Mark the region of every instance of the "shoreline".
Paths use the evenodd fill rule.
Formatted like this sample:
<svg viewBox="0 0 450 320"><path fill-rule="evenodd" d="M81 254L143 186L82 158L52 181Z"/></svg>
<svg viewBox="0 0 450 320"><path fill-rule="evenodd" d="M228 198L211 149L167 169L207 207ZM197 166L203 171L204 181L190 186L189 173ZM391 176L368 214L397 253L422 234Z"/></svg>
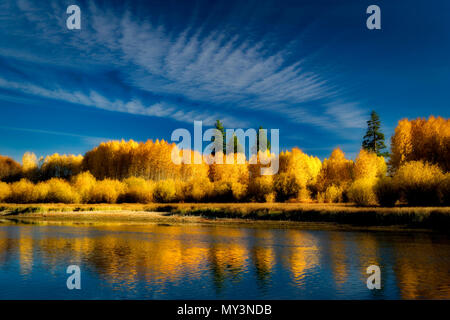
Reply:
<svg viewBox="0 0 450 320"><path fill-rule="evenodd" d="M119 204L115 205L99 204L0 204L0 219L12 221L42 221L60 223L64 222L89 223L157 223L184 224L207 224L259 226L276 227L297 227L345 229L372 230L407 230L450 231L450 207L396 207L392 208L372 207L358 207L347 204L289 203L177 203L173 204Z"/></svg>

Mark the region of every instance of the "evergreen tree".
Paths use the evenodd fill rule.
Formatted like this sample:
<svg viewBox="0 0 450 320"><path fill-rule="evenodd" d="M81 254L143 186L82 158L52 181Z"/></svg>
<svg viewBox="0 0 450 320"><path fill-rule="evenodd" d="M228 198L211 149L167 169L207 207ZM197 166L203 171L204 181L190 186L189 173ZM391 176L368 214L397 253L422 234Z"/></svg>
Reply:
<svg viewBox="0 0 450 320"><path fill-rule="evenodd" d="M271 146L270 142L267 137L267 131L266 134L263 136L262 137L263 141L262 139L261 143L266 143L266 148L262 150L261 151L271 150ZM257 133L257 151L260 151L260 139L259 136L260 130L264 129L262 128L264 127L260 126Z"/></svg>
<svg viewBox="0 0 450 320"><path fill-rule="evenodd" d="M223 139L223 153L226 154L227 148L226 134L226 130L220 120L216 120L215 127L218 130L222 133ZM236 135L234 133L232 138L234 141L234 153L240 152L244 152L242 145L240 144ZM216 140L214 139L214 137L212 141ZM214 151L212 154L214 155Z"/></svg>
<svg viewBox="0 0 450 320"><path fill-rule="evenodd" d="M370 120L367 121L368 128L363 140L362 145L363 149L376 153L378 156L382 156L386 157L390 154L386 151L382 152L386 147L384 142L385 138L383 133L380 131L381 123L380 119L378 115L375 111L372 111Z"/></svg>
<svg viewBox="0 0 450 320"><path fill-rule="evenodd" d="M224 127L221 121L220 120L216 120L215 127L218 130L222 133L223 138L222 142L223 144L223 153L226 154L226 132ZM213 156L214 154L216 152L213 152ZM215 141L214 137L213 140L214 141Z"/></svg>

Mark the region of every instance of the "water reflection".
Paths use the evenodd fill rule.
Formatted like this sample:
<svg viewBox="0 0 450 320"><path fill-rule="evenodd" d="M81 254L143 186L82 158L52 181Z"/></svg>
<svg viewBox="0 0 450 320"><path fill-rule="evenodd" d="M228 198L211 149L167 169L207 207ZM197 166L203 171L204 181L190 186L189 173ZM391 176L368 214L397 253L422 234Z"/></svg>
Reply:
<svg viewBox="0 0 450 320"><path fill-rule="evenodd" d="M66 276L63 271L69 264L79 264L86 275L83 279L86 289L76 298L282 298L293 299L316 298L347 298L360 299L381 298L406 299L427 298L450 299L450 242L448 236L429 233L359 232L289 229L248 228L220 226L181 225L163 226L155 224L139 225L123 225L117 224L90 226L82 225L44 225L0 224L0 298L67 298L67 292L63 286ZM382 270L383 289L376 293L366 288L366 268L371 264L379 265ZM46 296L34 296L33 285L57 288Z"/></svg>

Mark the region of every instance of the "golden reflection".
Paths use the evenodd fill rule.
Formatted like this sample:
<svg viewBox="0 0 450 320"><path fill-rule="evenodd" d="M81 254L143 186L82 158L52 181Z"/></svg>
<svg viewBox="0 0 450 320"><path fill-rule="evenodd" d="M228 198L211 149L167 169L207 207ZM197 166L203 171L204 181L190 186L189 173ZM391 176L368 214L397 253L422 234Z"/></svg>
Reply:
<svg viewBox="0 0 450 320"><path fill-rule="evenodd" d="M400 290L401 298L406 299L450 299L450 275L448 261L448 257L442 257L442 250L439 250L439 244L435 243L430 239L426 239L418 237L410 236L407 241L397 243L394 249L396 260L393 268L397 279L397 284Z"/></svg>
<svg viewBox="0 0 450 320"><path fill-rule="evenodd" d="M367 268L372 265L380 266L382 274L382 279L384 274L383 267L380 262L379 251L379 239L377 238L375 233L367 233L359 236L354 242L357 246L357 250L356 255L359 260L360 272L360 278L362 282L366 281L368 276L367 273Z"/></svg>
<svg viewBox="0 0 450 320"><path fill-rule="evenodd" d="M290 230L286 232L286 236L290 243L286 256L287 258L287 262L296 282L302 281L306 273L318 265L319 261L319 252L317 244L317 240L312 234L296 230Z"/></svg>
<svg viewBox="0 0 450 320"><path fill-rule="evenodd" d="M140 282L158 286L163 290L172 284L179 284L187 279L191 281L212 280L218 291L229 281L238 282L253 276L260 288L267 288L273 272L289 271L295 285L302 285L306 275L321 271L316 269L324 254L329 256L335 283L339 286L349 281L360 280L363 286L367 278L366 269L371 264L382 266L382 281L398 288L400 297L406 299L429 298L450 299L450 274L448 270L448 238L426 234L416 235L388 236L375 233L352 233L332 232L324 239L311 232L292 229L278 231L254 228L206 227L175 225L166 226L152 225L121 226L116 224L103 226L73 226L69 228L56 228L50 225L41 226L37 238L30 226L0 230L0 264L5 265L12 259L18 259L21 275L29 275L33 270L34 258L51 270L62 264L76 264L95 272L103 280L117 288L132 289ZM353 267L358 267L356 274L349 273Z"/></svg>
<svg viewBox="0 0 450 320"><path fill-rule="evenodd" d="M347 281L348 276L348 271L347 256L346 251L347 249L345 243L345 238L343 234L339 232L330 232L330 249L331 265L335 282L338 287Z"/></svg>
<svg viewBox="0 0 450 320"><path fill-rule="evenodd" d="M274 234L271 230L265 229L255 229L253 235L256 239L256 243L252 250L252 257L253 263L256 269L257 279L264 281L268 279L271 273L275 263L275 253L273 247L273 240Z"/></svg>

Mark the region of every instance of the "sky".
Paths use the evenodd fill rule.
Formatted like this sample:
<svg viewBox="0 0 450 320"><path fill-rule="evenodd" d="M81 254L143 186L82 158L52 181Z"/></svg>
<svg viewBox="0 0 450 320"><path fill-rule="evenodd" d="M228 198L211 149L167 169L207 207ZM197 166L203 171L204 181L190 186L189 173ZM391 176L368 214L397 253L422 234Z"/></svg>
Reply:
<svg viewBox="0 0 450 320"><path fill-rule="evenodd" d="M104 140L121 139L141 141L160 139L170 140L171 134L177 128L193 129L193 120L203 121L205 129L220 118L226 128L257 128L280 129L280 149L301 148L304 152L323 158L328 157L335 147L341 147L351 159L359 152L370 110L376 110L382 121L387 144L399 119L435 116L449 117L450 69L450 2L446 0L422 1L341 0L253 1L170 1L59 1L3 0L0 5L0 153L21 161L23 152L30 151L43 156L54 153L83 154ZM70 30L66 28L67 6L77 4L81 10L81 30ZM374 3L381 8L381 30L368 30L366 8Z"/></svg>

